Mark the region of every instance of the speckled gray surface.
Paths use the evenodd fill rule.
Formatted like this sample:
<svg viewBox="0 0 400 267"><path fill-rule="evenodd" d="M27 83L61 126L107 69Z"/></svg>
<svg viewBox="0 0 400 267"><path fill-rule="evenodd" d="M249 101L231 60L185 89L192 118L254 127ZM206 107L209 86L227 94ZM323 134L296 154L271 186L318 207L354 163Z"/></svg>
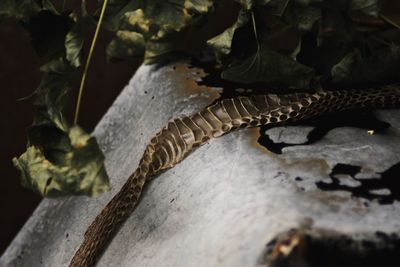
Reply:
<svg viewBox="0 0 400 267"><path fill-rule="evenodd" d="M315 144L286 147L280 155L271 153L257 143L258 129L244 130L229 134L211 142L200 148L171 170L164 172L150 183L138 208L122 227L100 260L98 266L255 266L267 242L279 233L300 225L305 221L311 221L314 227L336 231L347 234L383 232L390 233L400 233L400 206L398 202L382 206L375 200L352 197L350 192L338 191L322 191L315 186L318 181L329 181L329 173L338 162L362 167L359 176L377 175L400 161L400 111L379 111L378 115L394 126L382 134L368 135L365 130L354 128L336 128ZM150 66L142 66L98 125L94 132L106 156L106 166L111 178L112 191L96 199L77 197L43 201L0 259L0 266L66 266L82 240L83 233L95 216L117 191L131 172L135 169L147 142L170 118L184 114L189 114L212 102L218 96L215 89L199 87L191 80L195 70L187 70L183 64L179 64L175 71L171 64L156 70ZM268 132L272 140L295 140L302 143L310 129L306 127L282 127Z"/></svg>

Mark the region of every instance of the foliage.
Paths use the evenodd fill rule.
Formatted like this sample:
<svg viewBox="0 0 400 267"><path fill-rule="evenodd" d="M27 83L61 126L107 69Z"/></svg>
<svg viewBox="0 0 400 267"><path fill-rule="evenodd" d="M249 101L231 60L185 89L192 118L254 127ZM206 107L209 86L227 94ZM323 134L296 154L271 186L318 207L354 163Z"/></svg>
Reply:
<svg viewBox="0 0 400 267"><path fill-rule="evenodd" d="M120 3L116 13L108 12L109 21L108 26L117 30L117 35L107 50L107 54L111 61L121 59L121 54L126 54L126 56L136 55L142 55L146 63L154 62L161 56L177 50L180 46L184 38L184 30L190 26L200 22L203 17L213 10L213 1L209 0L178 0L158 1L150 0L134 1L135 5L131 1L115 0L113 8ZM126 3L125 7L122 3Z"/></svg>
<svg viewBox="0 0 400 267"><path fill-rule="evenodd" d="M238 84L255 83L305 89L342 84L355 85L398 81L400 68L399 25L394 17L386 14L391 5L400 8L396 0L192 0L108 0L103 26L116 34L106 50L109 61L118 61L133 57L142 57L145 63L154 63L177 51L194 52L188 41L194 38L200 42L200 47L211 49L221 70L221 78ZM51 0L1 0L0 5L0 19L14 19L20 21L32 35L32 45L45 63L41 68L44 77L35 93L35 104L36 110L33 123L28 132L28 147L26 152L13 163L21 170L23 184L46 196L56 196L68 194L81 194L96 195L108 189L108 181L103 162L104 158L95 140L76 125L69 126L61 112L65 96L71 87L71 80L82 63L83 38L80 30L82 21L95 24L99 16L99 10L91 14L86 7L87 1L82 1L80 15L86 20L79 20L78 12L59 12ZM213 18L214 11L235 13L237 19L214 36L199 36L198 29L217 27Z"/></svg>
<svg viewBox="0 0 400 267"><path fill-rule="evenodd" d="M95 196L108 190L108 179L104 166L104 157L95 139L86 133L78 125L69 126L62 113L65 97L71 88L71 81L81 64L82 60L83 37L81 31L81 26L77 20L77 16L74 12L69 14L59 13L49 2L44 1L40 4L34 1L21 1L18 5L8 0L9 6L3 6L3 13L21 20L31 36L32 44L40 58L45 62L41 67L42 79L35 93L35 111L33 123L28 130L28 144L27 151L18 158L13 159L14 164L21 172L22 184L44 196L52 197L70 194L84 194ZM24 6L24 16L14 12L13 8ZM29 2L35 8L29 8Z"/></svg>
<svg viewBox="0 0 400 267"><path fill-rule="evenodd" d="M396 52L400 46L384 33L396 28L390 26L380 8L383 1L375 0L234 0L240 8L236 22L206 42L222 63L222 79L243 83L262 82L266 84L298 88L318 87L325 83L355 83L378 82L395 77L395 67L400 63ZM230 1L212 1L135 1L135 6L129 1L116 1L121 4L117 12L108 12L113 28L117 33L115 40L111 43L107 52L111 60L118 60L133 56L143 55L145 62L150 62L171 52L182 49L182 43L188 31L195 35L191 26L201 24L203 18L214 10L217 4L223 10ZM375 72L376 65L383 66L382 71ZM287 42L285 50L278 46L283 42ZM356 75L355 69L362 70Z"/></svg>

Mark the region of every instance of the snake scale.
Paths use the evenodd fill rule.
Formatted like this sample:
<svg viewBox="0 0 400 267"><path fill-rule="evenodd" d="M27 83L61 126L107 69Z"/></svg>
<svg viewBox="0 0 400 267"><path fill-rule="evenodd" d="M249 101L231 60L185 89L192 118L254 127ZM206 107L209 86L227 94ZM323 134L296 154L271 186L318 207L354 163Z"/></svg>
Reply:
<svg viewBox="0 0 400 267"><path fill-rule="evenodd" d="M253 127L264 125L276 126L286 124L330 112L364 108L400 108L400 87L391 85L380 88L374 88L363 90L351 90L321 91L313 93L296 93L284 95L267 94L248 97L240 97L222 100L191 116L173 119L151 140L146 149L137 169L128 179L121 189L98 215L86 231L83 242L75 254L70 264L71 267L93 266L97 258L118 227L133 211L138 203L144 185L150 178L162 170L173 167L192 151L209 140L230 132L235 129Z"/></svg>

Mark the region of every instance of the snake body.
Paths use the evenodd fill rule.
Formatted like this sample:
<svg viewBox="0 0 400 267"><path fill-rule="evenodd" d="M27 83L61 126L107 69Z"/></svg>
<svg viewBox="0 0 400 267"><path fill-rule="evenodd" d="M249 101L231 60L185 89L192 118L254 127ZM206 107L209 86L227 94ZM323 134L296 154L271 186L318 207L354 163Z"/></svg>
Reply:
<svg viewBox="0 0 400 267"><path fill-rule="evenodd" d="M70 266L76 267L93 266L100 253L117 228L133 211L138 203L143 187L148 180L162 170L171 168L182 160L192 151L209 140L220 136L238 128L254 127L264 125L279 126L325 113L364 108L400 108L400 88L396 86L387 86L382 88L359 90L322 91L314 93L298 93L283 95L257 95L249 97L240 97L222 100L191 116L173 119L151 140L146 149L137 169L128 179L121 189L98 215L89 227L84 236L84 240L71 261Z"/></svg>

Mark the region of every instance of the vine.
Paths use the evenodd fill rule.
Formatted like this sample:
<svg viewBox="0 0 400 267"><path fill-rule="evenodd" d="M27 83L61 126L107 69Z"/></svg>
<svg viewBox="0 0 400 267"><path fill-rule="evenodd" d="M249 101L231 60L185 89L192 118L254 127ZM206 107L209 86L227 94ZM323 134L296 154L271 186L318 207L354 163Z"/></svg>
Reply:
<svg viewBox="0 0 400 267"><path fill-rule="evenodd" d="M84 86L87 74L91 60L94 49L99 32L103 19L107 4L108 0L104 0L102 6L100 15L96 28L93 39L91 43L90 49L88 55L85 65L80 85L77 99L75 112L74 119L74 124L77 124L79 115L80 108L83 91Z"/></svg>

